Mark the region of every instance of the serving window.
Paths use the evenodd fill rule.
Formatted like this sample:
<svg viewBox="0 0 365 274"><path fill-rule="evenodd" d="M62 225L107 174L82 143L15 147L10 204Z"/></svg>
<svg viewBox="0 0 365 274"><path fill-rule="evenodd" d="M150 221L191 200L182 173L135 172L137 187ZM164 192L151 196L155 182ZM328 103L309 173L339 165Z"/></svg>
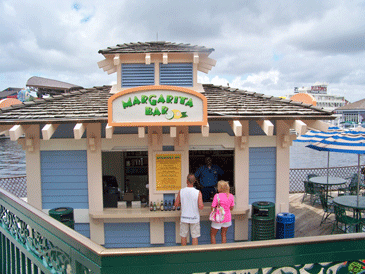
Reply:
<svg viewBox="0 0 365 274"><path fill-rule="evenodd" d="M116 151L114 152L102 152L102 159L103 189L104 203L104 207L117 207L117 201L140 201L144 203L147 202L149 193L148 184L148 151Z"/></svg>
<svg viewBox="0 0 365 274"><path fill-rule="evenodd" d="M217 165L224 171L223 175L219 177L219 180L223 180L228 181L231 188L231 193L235 194L234 193L234 186L235 188L234 179L234 150L190 150L189 153L189 173L195 173L199 167L205 165L205 161L206 157L211 157L213 165Z"/></svg>

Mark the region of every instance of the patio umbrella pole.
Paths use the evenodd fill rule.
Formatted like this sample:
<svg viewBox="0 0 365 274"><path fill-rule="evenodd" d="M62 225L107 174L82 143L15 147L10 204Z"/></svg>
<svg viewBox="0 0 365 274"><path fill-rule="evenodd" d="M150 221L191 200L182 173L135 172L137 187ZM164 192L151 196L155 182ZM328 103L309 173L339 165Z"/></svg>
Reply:
<svg viewBox="0 0 365 274"><path fill-rule="evenodd" d="M361 167L360 160L360 154L358 154L358 171L357 186L357 206L359 206L359 196L360 192L359 194L360 187L359 189L360 181L361 177L360 176L361 172L359 171L361 170L360 165Z"/></svg>
<svg viewBox="0 0 365 274"><path fill-rule="evenodd" d="M328 201L328 197L329 193L328 195L329 187L329 183L328 185L329 177L329 169L330 155L330 151L328 151L327 162L327 182L326 189L327 187L326 192L326 201Z"/></svg>
<svg viewBox="0 0 365 274"><path fill-rule="evenodd" d="M328 150L327 164L327 182L328 184L329 170L329 166L330 158L329 160L330 156L330 152Z"/></svg>

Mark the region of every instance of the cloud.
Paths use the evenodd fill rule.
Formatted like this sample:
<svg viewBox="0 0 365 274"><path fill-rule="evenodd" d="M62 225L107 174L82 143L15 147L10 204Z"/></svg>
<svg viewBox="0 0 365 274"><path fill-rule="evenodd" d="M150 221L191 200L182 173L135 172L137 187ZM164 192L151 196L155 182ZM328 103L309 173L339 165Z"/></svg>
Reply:
<svg viewBox="0 0 365 274"><path fill-rule="evenodd" d="M134 1L111 1L106 5L94 0L74 0L38 2L5 0L0 2L0 90L13 86L23 87L29 77L36 75L73 83L87 87L108 84L116 80L116 74L108 75L98 68L97 62L103 59L97 50L123 43L160 40L211 47L215 49L210 57L217 60L217 64L208 75L199 75L199 79L211 83L230 86L278 96L284 95L296 86L309 86L318 81L329 83L328 90L344 94L349 101L363 99L365 65L363 61L365 56L365 21L363 17L365 5L362 1L311 1L248 1L234 0L226 2L216 0L186 1L167 0L155 1L146 0Z"/></svg>

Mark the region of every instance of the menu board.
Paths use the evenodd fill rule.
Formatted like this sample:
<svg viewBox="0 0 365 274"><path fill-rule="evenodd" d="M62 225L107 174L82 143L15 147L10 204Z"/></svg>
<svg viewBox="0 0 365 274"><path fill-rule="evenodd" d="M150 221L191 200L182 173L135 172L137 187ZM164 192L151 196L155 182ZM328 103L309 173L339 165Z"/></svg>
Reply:
<svg viewBox="0 0 365 274"><path fill-rule="evenodd" d="M181 154L172 154L156 154L156 191L175 191L181 189Z"/></svg>

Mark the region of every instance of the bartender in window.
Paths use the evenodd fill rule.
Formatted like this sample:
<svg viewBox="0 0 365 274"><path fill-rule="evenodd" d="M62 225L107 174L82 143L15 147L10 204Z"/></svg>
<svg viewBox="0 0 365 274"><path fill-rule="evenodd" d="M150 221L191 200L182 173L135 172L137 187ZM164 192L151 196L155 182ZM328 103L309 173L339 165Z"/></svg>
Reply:
<svg viewBox="0 0 365 274"><path fill-rule="evenodd" d="M205 160L205 165L202 166L198 168L195 174L196 179L198 179L201 186L201 190L203 198L203 202L209 202L211 197L213 197L216 192L216 187L220 176L224 175L224 171L217 165L213 165L213 162L211 157L206 157Z"/></svg>

